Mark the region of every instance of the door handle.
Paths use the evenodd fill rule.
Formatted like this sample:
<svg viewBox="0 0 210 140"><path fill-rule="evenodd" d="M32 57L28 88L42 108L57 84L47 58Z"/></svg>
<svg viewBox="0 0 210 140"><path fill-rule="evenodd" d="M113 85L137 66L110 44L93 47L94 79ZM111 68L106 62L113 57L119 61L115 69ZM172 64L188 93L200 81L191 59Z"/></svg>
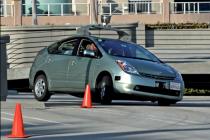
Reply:
<svg viewBox="0 0 210 140"><path fill-rule="evenodd" d="M72 66L76 64L76 63L73 59L71 66L72 64Z"/></svg>
<svg viewBox="0 0 210 140"><path fill-rule="evenodd" d="M52 62L52 59L50 58L49 57L47 62L50 63Z"/></svg>

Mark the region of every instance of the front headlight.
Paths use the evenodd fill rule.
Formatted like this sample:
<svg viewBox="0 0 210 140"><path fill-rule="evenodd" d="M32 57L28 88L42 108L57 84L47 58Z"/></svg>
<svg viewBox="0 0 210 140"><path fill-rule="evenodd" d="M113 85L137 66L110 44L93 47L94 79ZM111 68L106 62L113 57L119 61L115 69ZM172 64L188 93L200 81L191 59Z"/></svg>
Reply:
<svg viewBox="0 0 210 140"><path fill-rule="evenodd" d="M122 70L130 74L135 74L139 75L139 74L135 67L134 67L127 62L125 61L120 60L116 60L116 62Z"/></svg>
<svg viewBox="0 0 210 140"><path fill-rule="evenodd" d="M176 74L176 79L183 81L183 79L181 73L177 71Z"/></svg>

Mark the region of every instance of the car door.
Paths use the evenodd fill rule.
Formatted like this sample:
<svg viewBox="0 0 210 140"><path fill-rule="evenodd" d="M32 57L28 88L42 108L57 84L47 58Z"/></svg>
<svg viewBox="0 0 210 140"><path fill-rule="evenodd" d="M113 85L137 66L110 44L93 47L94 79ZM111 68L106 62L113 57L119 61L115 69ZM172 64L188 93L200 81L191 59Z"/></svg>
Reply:
<svg viewBox="0 0 210 140"><path fill-rule="evenodd" d="M81 41L77 51L77 57L75 57L72 61L69 66L69 73L68 77L72 87L74 90L75 91L84 91L86 84L90 81L88 81L90 73L93 69L92 68L92 64L95 60L96 58L87 57L83 55L83 53L86 48L89 44L93 43L92 41L86 38L82 38Z"/></svg>
<svg viewBox="0 0 210 140"><path fill-rule="evenodd" d="M69 62L70 64L76 55L75 51L76 51L79 44L79 38L73 38L71 39L65 40L59 43L59 44L55 50L53 52L47 59L48 63L48 73L51 81L49 83L51 84L52 90L57 91L63 91L70 90L69 82L68 80Z"/></svg>

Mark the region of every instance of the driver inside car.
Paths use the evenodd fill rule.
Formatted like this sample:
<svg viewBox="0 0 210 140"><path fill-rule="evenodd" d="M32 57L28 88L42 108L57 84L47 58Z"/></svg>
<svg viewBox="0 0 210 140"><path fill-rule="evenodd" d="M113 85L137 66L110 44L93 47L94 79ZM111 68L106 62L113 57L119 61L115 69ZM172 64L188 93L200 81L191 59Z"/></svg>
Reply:
<svg viewBox="0 0 210 140"><path fill-rule="evenodd" d="M91 43L86 46L86 50L89 50L94 52L96 56L98 55L98 51L94 43Z"/></svg>
<svg viewBox="0 0 210 140"><path fill-rule="evenodd" d="M86 47L87 50L90 50L96 52L97 50L96 45L95 47L94 43L90 43L92 44L88 44Z"/></svg>

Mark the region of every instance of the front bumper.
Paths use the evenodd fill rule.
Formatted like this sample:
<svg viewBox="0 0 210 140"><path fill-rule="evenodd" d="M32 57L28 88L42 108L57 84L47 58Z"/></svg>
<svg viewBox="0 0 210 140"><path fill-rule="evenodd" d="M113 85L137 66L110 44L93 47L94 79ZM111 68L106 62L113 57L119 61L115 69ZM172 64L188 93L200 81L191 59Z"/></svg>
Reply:
<svg viewBox="0 0 210 140"><path fill-rule="evenodd" d="M158 79L148 78L142 76L136 75L132 75L125 73L124 73L120 75L121 79L117 81L114 82L114 88L116 92L125 94L134 95L154 99L163 99L174 100L178 101L182 100L184 92L184 85L183 81L177 79L169 80ZM180 91L170 89L170 82L174 82L182 84L181 85ZM165 84L165 88L161 88L157 87L156 82L161 82ZM119 76L119 73L118 75L115 76Z"/></svg>

